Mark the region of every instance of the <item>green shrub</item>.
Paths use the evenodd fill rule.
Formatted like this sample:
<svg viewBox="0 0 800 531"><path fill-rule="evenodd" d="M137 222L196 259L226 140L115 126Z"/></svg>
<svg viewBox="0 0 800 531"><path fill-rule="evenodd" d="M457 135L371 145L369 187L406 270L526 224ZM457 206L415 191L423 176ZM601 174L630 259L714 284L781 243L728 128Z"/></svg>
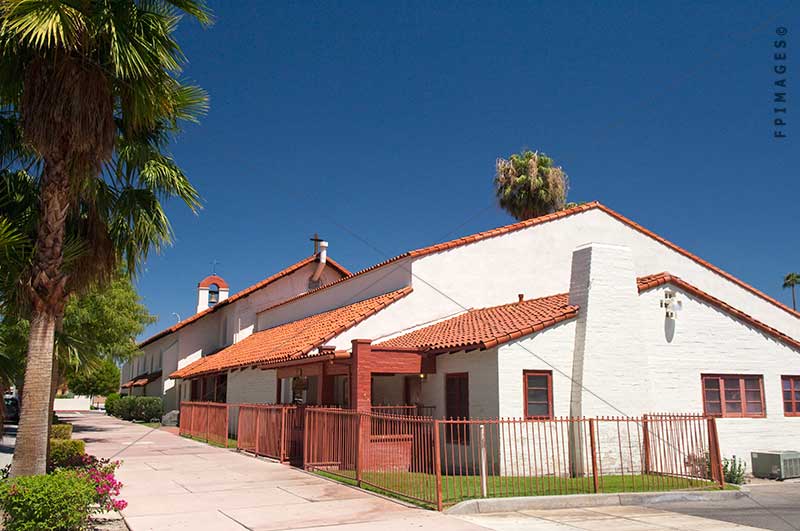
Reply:
<svg viewBox="0 0 800 531"><path fill-rule="evenodd" d="M106 397L105 406L105 410L108 415L116 416L115 409L121 397L118 393L111 393Z"/></svg>
<svg viewBox="0 0 800 531"><path fill-rule="evenodd" d="M6 531L38 531L42 530L63 531L73 531L84 529L87 525L96 496L94 484L75 471L59 470L52 474L46 475L17 477L0 482L0 508L5 514L4 523Z"/></svg>
<svg viewBox="0 0 800 531"><path fill-rule="evenodd" d="M134 397L124 396L126 397L121 397L115 406L114 416L120 418L124 420L133 420L133 411L135 402L138 397Z"/></svg>
<svg viewBox="0 0 800 531"><path fill-rule="evenodd" d="M161 399L158 397L134 397L133 416L134 420L137 420L147 422L154 420L160 421L163 411L163 407Z"/></svg>
<svg viewBox="0 0 800 531"><path fill-rule="evenodd" d="M48 462L50 469L65 467L73 467L78 466L82 463L85 452L85 441L78 439L73 440L55 439L50 439L50 453Z"/></svg>
<svg viewBox="0 0 800 531"><path fill-rule="evenodd" d="M731 459L725 458L722 459L724 481L727 483L736 484L743 484L745 475L746 465L744 459L739 459L734 455Z"/></svg>
<svg viewBox="0 0 800 531"><path fill-rule="evenodd" d="M63 424L56 424L52 425L51 432L51 439L64 439L66 440L71 439L73 428L72 424L65 423Z"/></svg>

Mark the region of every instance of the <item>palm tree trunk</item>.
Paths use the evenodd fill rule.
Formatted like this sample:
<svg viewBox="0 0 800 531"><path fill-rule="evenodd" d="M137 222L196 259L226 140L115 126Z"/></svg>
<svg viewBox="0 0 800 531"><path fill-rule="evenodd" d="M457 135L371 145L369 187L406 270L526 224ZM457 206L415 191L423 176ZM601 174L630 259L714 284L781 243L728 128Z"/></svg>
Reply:
<svg viewBox="0 0 800 531"><path fill-rule="evenodd" d="M41 183L41 205L36 244L36 250L32 270L30 295L33 308L31 314L29 339L20 420L10 476L45 474L46 470L51 385L53 367L55 327L62 317L66 299L65 285L67 278L62 271L65 224L69 206L69 180L64 161L46 160Z"/></svg>
<svg viewBox="0 0 800 531"><path fill-rule="evenodd" d="M46 451L47 447L49 402L53 355L52 355L56 317L42 312L33 316L30 325L28 356L25 372L25 383L19 425L11 471L11 477L29 475L44 474L46 470Z"/></svg>
<svg viewBox="0 0 800 531"><path fill-rule="evenodd" d="M792 287L792 299L793 309L796 310L797 310L796 303L796 292L795 294L796 285L793 284Z"/></svg>

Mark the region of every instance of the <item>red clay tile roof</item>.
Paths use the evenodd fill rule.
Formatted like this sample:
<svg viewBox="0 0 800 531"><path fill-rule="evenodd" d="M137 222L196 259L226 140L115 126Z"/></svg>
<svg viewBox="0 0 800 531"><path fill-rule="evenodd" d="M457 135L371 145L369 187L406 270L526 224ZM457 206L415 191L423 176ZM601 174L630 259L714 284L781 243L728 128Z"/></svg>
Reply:
<svg viewBox="0 0 800 531"><path fill-rule="evenodd" d="M653 239L706 268L762 299L774 305L793 316L800 317L800 312L794 310L730 274L638 224L596 201L593 201L554 213L538 217L426 247L404 253L332 282L315 289L288 299L262 311L286 304L354 277L395 262L404 258L419 257L479 241L585 212L597 208L637 231Z"/></svg>
<svg viewBox="0 0 800 531"><path fill-rule="evenodd" d="M257 283L236 293L212 307L202 311L140 342L138 346L141 348L154 341L172 333L199 319L204 316L214 312L238 300L246 297L258 290L280 279L293 273L308 264L313 262L317 259L316 255L312 255ZM353 274L328 256L327 263L345 277Z"/></svg>
<svg viewBox="0 0 800 531"><path fill-rule="evenodd" d="M272 364L305 358L311 351L410 293L412 289L408 287L321 313L255 333L239 342L232 345L211 356L207 356L172 373L169 378L187 378L243 366Z"/></svg>
<svg viewBox="0 0 800 531"><path fill-rule="evenodd" d="M746 323L793 348L800 349L800 341L793 338L757 320L748 314L733 307L679 278L666 272L637 278L638 289L640 293L647 290L655 288L668 283L675 285L684 291L724 311L737 319Z"/></svg>
<svg viewBox="0 0 800 531"><path fill-rule="evenodd" d="M464 350L487 349L542 330L563 321L577 316L578 306L568 305L568 294L560 294L499 306L470 310L465 313L377 344L373 348L377 350L406 349L433 353L452 352Z"/></svg>
<svg viewBox="0 0 800 531"><path fill-rule="evenodd" d="M208 276L198 283L198 287L210 287L211 284L216 284L220 288L224 289L228 289L229 287L225 280L218 276L213 274Z"/></svg>
<svg viewBox="0 0 800 531"><path fill-rule="evenodd" d="M162 371L157 371L152 373L138 376L127 382L121 385L121 388L128 388L132 387L145 386L150 382L154 381L162 375Z"/></svg>

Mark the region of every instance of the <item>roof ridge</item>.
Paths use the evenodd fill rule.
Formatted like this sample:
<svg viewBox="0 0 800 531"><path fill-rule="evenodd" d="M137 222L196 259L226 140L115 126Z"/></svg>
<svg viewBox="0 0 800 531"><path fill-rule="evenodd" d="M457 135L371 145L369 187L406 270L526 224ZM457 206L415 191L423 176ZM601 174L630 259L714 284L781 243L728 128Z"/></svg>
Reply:
<svg viewBox="0 0 800 531"><path fill-rule="evenodd" d="M298 261L275 273L237 292L213 306L194 314L171 326L156 333L138 343L139 348L143 347L182 328L187 325L207 315L240 299L247 297L252 293L298 270L304 266L316 260L318 255L314 254ZM331 258L327 258L326 262L331 265L346 277L352 275L350 271L346 269Z"/></svg>
<svg viewBox="0 0 800 531"><path fill-rule="evenodd" d="M171 373L169 378L185 378L198 376L202 374L222 372L230 369L251 366L261 366L293 360L295 356L303 357L316 348L382 310L412 292L413 288L407 287L357 301L299 319L256 332L238 342L227 346L214 355L205 356ZM325 323L328 327L323 336L306 336L290 328L305 320L318 319L337 311L346 310L354 306L363 304L368 307L359 309L351 315L344 314ZM264 355L273 354L273 360L267 357L247 359L248 349L253 347L253 342L257 348L261 339L270 337L270 332L281 332L277 329L284 328L290 329L291 337L279 337ZM319 332L319 323L311 323L306 329L314 333ZM300 344L291 343L299 336L302 336ZM300 350L292 350L301 346ZM371 301L376 302L370 306Z"/></svg>
<svg viewBox="0 0 800 531"><path fill-rule="evenodd" d="M290 298L258 311L261 313L297 300L328 288L355 277L408 257L418 257L486 239L596 209L600 210L637 231L651 238L728 280L756 296L770 303L793 316L800 318L800 311L794 310L740 279L637 223L599 202L595 200L564 210L476 233L444 242L408 251L358 271L347 276Z"/></svg>

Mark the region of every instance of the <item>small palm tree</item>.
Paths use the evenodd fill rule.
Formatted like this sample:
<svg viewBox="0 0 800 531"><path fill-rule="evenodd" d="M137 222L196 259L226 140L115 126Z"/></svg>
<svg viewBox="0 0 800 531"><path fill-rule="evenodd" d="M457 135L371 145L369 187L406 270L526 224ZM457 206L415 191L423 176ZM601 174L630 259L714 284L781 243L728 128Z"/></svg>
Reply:
<svg viewBox="0 0 800 531"><path fill-rule="evenodd" d="M783 283L783 288L786 289L790 288L792 295L792 306L794 310L797 310L796 301L796 291L795 293L796 286L800 285L800 273L790 273L785 276Z"/></svg>
<svg viewBox="0 0 800 531"><path fill-rule="evenodd" d="M513 154L507 159L499 158L496 162L496 174L494 179L495 191L501 207L518 220L524 220L558 211L565 207L568 190L568 177L561 167L554 166L552 159L544 154L527 150L519 154Z"/></svg>
<svg viewBox="0 0 800 531"><path fill-rule="evenodd" d="M178 195L193 208L197 203L196 192L180 172L150 172L124 152L124 146L164 147L163 135L177 131L179 120L194 119L205 110L207 98L201 89L181 83L178 78L184 57L173 35L181 15L188 15L205 24L211 21L203 0L84 0L0 0L0 109L11 109L20 126L21 142L36 155L42 173L37 179L39 205L32 259L25 275L30 327L21 416L11 473L15 476L45 473L45 465L55 336L69 295L92 281L103 280L115 271L119 258L138 265L150 249L169 241L169 224L159 201ZM66 252L72 234L90 250L70 257Z"/></svg>

